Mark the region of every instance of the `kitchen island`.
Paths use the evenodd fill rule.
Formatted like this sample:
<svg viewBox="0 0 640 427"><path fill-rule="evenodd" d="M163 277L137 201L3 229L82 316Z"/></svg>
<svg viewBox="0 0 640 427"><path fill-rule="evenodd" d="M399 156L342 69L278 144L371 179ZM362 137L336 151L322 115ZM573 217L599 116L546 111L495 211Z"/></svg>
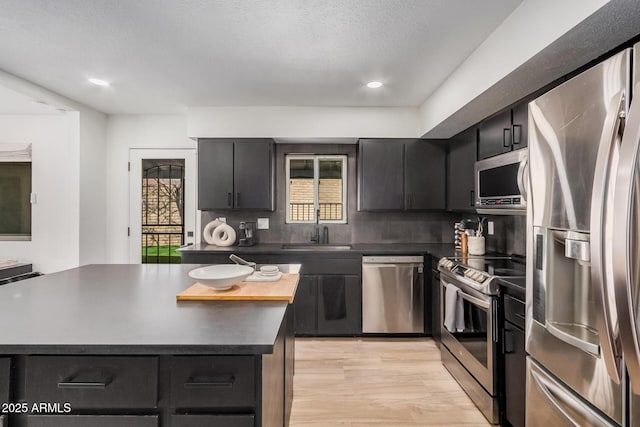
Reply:
<svg viewBox="0 0 640 427"><path fill-rule="evenodd" d="M0 287L0 382L1 426L18 427L89 426L159 426L163 427L210 426L287 426L292 397L293 354L292 319L287 301L194 301L176 302L176 294L194 284L187 274L195 265L89 265Z"/></svg>

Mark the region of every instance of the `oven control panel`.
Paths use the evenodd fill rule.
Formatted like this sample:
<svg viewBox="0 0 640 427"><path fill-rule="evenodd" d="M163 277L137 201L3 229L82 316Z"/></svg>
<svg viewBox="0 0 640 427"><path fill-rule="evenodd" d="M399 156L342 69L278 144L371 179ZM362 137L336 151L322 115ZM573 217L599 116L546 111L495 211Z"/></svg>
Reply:
<svg viewBox="0 0 640 427"><path fill-rule="evenodd" d="M445 257L440 260L438 266L443 269L451 272L459 276L462 276L468 279L478 283L483 283L491 277L487 273L480 271L474 269L459 263L451 260Z"/></svg>

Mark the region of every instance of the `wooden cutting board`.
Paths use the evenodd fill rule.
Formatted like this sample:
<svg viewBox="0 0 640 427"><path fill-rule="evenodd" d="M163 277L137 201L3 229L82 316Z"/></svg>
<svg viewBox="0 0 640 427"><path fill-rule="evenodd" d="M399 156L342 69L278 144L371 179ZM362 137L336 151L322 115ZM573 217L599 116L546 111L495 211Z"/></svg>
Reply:
<svg viewBox="0 0 640 427"><path fill-rule="evenodd" d="M220 291L206 286L199 283L195 284L176 295L177 301L229 300L273 300L286 301L293 303L299 279L299 274L283 274L281 280L274 282L241 282L235 285L231 289Z"/></svg>

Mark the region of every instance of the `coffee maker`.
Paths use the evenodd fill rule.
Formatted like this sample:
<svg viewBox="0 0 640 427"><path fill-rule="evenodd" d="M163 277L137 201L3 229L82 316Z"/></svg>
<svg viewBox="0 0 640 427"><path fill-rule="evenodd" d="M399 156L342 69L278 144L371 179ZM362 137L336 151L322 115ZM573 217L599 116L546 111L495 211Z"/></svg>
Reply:
<svg viewBox="0 0 640 427"><path fill-rule="evenodd" d="M242 221L244 222L240 222L239 229L238 246L251 246L255 245L257 241L256 234L256 222L246 222Z"/></svg>

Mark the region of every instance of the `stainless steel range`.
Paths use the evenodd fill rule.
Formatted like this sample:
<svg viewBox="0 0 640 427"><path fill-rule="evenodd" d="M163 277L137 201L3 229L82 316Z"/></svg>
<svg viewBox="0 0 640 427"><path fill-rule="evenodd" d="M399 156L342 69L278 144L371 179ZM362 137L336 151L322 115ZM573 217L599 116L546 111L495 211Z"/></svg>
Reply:
<svg viewBox="0 0 640 427"><path fill-rule="evenodd" d="M491 256L473 257L464 257L442 258L439 263L441 286L441 328L442 342L441 351L443 364L483 413L489 422L499 424L499 387L498 364L499 350L498 346L500 334L498 320L498 297L499 293L498 278L521 278L525 276L525 265L524 258L503 256Z"/></svg>

